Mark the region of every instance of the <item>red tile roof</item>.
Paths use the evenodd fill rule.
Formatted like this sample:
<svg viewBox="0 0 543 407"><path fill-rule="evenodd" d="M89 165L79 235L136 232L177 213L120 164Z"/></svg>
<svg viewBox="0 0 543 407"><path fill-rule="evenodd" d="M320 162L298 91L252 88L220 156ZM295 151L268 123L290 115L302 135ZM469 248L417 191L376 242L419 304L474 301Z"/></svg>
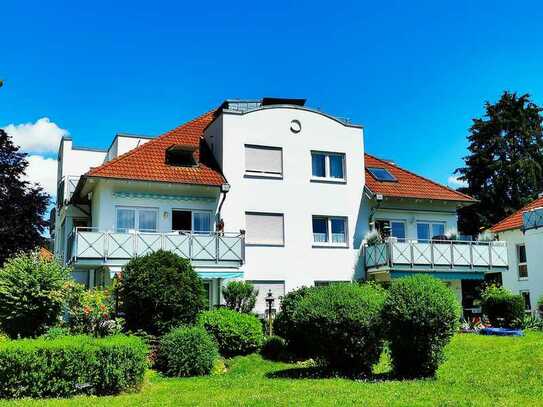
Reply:
<svg viewBox="0 0 543 407"><path fill-rule="evenodd" d="M182 125L98 167L90 169L86 176L163 182L219 186L226 182L206 143L202 138L204 129L212 122L215 111L211 111ZM196 167L184 167L167 165L165 159L166 150L173 145L195 146L194 156L198 163Z"/></svg>
<svg viewBox="0 0 543 407"><path fill-rule="evenodd" d="M501 232L514 229L520 228L523 224L523 213L534 208L543 207L543 196L533 201L525 206L519 210L510 215L491 227L491 231L495 233Z"/></svg>
<svg viewBox="0 0 543 407"><path fill-rule="evenodd" d="M472 203L476 201L474 198L432 181L397 166L387 161L365 154L366 185L372 192L386 196L393 197L402 197L426 199L454 201ZM398 180L394 182L379 181L372 176L367 167L372 167L383 168L387 170Z"/></svg>

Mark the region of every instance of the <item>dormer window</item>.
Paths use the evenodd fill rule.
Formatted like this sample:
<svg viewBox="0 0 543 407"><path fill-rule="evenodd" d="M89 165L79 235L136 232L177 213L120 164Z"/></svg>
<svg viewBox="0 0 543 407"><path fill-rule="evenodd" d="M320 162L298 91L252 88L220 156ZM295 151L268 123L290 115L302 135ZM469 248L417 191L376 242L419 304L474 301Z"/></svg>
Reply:
<svg viewBox="0 0 543 407"><path fill-rule="evenodd" d="M171 166L184 167L193 167L198 165L198 162L195 156L196 146L190 145L182 145L173 145L166 150L165 159L166 164Z"/></svg>

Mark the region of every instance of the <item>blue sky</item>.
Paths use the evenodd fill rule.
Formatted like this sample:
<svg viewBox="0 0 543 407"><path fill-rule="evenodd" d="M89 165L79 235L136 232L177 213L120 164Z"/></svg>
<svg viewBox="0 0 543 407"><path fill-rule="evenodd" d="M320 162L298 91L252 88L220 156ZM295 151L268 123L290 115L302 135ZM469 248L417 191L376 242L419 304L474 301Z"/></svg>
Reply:
<svg viewBox="0 0 543 407"><path fill-rule="evenodd" d="M157 135L219 104L224 98L255 98L263 96L307 97L309 105L364 125L366 151L392 160L416 172L445 184L466 153L466 136L472 117L482 115L484 100L496 101L504 89L531 94L536 102L543 105L543 5L537 2L485 1L425 2L420 1L358 2L243 2L156 2L6 2L2 6L0 76L6 82L0 90L0 126L34 123L43 116L72 135L77 145L107 147L116 131ZM54 151L30 146L25 149L37 156L54 159Z"/></svg>

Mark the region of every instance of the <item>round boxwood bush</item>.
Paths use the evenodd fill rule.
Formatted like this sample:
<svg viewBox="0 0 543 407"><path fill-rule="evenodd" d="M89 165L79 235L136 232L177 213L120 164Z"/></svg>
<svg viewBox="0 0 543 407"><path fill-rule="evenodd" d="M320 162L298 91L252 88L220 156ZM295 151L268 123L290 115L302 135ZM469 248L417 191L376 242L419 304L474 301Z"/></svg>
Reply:
<svg viewBox="0 0 543 407"><path fill-rule="evenodd" d="M216 340L218 344L220 353L224 356L229 357L249 354L258 350L261 346L264 340L264 335L261 323L255 315L241 313L225 308L218 309L204 312L199 315L198 321L199 325L206 329Z"/></svg>
<svg viewBox="0 0 543 407"><path fill-rule="evenodd" d="M482 311L487 317L491 325L495 327L518 327L523 319L525 312L525 306L524 301L521 295L516 295L504 287L498 287L493 285L486 288L482 293L481 298Z"/></svg>
<svg viewBox="0 0 543 407"><path fill-rule="evenodd" d="M370 373L372 367L379 359L383 345L381 313L385 298L385 293L383 289L373 284L335 284L325 287L309 290L297 306L292 315L295 325L304 332L308 355L321 360L330 367L365 374Z"/></svg>
<svg viewBox="0 0 543 407"><path fill-rule="evenodd" d="M28 337L40 335L49 327L57 323L61 315L65 297L64 286L71 280L70 269L62 266L55 260L42 259L37 252L22 254L7 261L0 270L0 329L11 337Z"/></svg>
<svg viewBox="0 0 543 407"><path fill-rule="evenodd" d="M150 254L132 259L124 268L119 286L119 298L126 322L126 329L133 331L143 330L152 335L161 335L166 333L174 327L195 322L197 315L204 307L204 292L202 280L193 269L189 260L180 257L171 252L159 250Z"/></svg>
<svg viewBox="0 0 543 407"><path fill-rule="evenodd" d="M433 377L443 357L443 350L457 329L461 313L461 309L454 293L442 282L425 274L397 279L392 281L383 311L383 319L387 324L387 338L389 342L394 372L401 377Z"/></svg>
<svg viewBox="0 0 543 407"><path fill-rule="evenodd" d="M196 326L175 328L161 338L159 348L157 353L156 368L167 376L185 377L192 376L207 375L211 373L215 362L219 356L217 344L207 331L201 327Z"/></svg>
<svg viewBox="0 0 543 407"><path fill-rule="evenodd" d="M305 356L307 352L306 340L307 336L302 327L297 324L298 321L293 318L294 312L301 300L312 290L318 289L314 287L306 287L304 286L291 291L284 295L281 301L281 309L274 320L273 325L274 333L281 337L286 339L289 351L300 357Z"/></svg>
<svg viewBox="0 0 543 407"><path fill-rule="evenodd" d="M275 361L284 360L288 359L288 353L286 341L282 338L278 336L271 336L266 338L260 352L263 358Z"/></svg>

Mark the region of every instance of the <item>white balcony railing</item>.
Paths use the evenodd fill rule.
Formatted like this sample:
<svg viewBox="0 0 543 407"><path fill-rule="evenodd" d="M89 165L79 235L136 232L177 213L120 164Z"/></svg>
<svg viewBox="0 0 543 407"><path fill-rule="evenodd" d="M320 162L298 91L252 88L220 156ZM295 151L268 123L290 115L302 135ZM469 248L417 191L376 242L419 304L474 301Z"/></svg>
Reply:
<svg viewBox="0 0 543 407"><path fill-rule="evenodd" d="M128 260L137 256L142 256L158 250L170 251L195 263L210 264L240 265L244 263L245 249L245 235L241 233L213 233L167 232L158 233L154 232L121 232L99 231L95 229L78 227L70 234L68 244L68 262L74 262L85 260L99 260L103 261L120 260Z"/></svg>
<svg viewBox="0 0 543 407"><path fill-rule="evenodd" d="M395 239L388 239L384 243L369 245L364 248L366 269L387 268L399 267L403 269L440 270L448 269L452 270L459 269L464 271L501 270L508 267L507 242L497 241L488 242L476 241L401 241Z"/></svg>
<svg viewBox="0 0 543 407"><path fill-rule="evenodd" d="M532 229L536 229L542 227L543 227L543 208L534 208L534 209L527 211L523 213L523 225L522 229L525 231Z"/></svg>

